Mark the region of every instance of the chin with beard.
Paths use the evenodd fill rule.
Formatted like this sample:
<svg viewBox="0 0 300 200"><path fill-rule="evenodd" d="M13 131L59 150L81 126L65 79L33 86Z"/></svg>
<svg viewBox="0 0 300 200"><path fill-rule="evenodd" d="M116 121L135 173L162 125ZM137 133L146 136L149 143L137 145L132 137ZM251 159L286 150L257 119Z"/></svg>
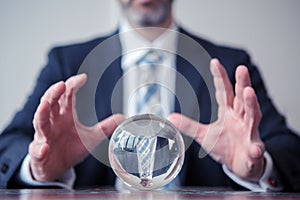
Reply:
<svg viewBox="0 0 300 200"><path fill-rule="evenodd" d="M163 1L155 8L151 11L153 12L148 12L142 13L137 10L133 9L130 5L132 4L130 2L126 5L121 4L125 15L129 21L129 22L138 26L145 27L154 27L159 26L164 23L171 14L173 0L170 0L165 2Z"/></svg>

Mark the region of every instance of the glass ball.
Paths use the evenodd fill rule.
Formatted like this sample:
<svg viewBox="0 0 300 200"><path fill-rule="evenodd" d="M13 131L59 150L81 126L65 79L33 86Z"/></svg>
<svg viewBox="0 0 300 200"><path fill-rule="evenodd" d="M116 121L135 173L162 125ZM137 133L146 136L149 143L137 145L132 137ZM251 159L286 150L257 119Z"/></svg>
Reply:
<svg viewBox="0 0 300 200"><path fill-rule="evenodd" d="M179 173L183 164L184 158L184 143L180 132L167 120L151 114L144 114L142 115L137 115L129 118L119 125L112 135L109 145L109 159L112 169L122 182L128 186L140 190L151 190L160 188L171 182Z"/></svg>

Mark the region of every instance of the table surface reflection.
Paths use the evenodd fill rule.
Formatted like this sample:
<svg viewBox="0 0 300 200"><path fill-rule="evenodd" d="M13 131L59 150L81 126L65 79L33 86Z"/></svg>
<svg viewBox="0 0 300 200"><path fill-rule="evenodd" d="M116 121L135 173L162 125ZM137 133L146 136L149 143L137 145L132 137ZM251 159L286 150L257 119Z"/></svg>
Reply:
<svg viewBox="0 0 300 200"><path fill-rule="evenodd" d="M200 200L205 199L212 200L210 199L241 200L249 200L253 199L266 200L285 199L286 200L295 199L300 199L300 194L294 193L256 193L245 191L233 191L229 189L223 188L184 188L177 190L165 191L161 190L155 191L123 191L121 192L111 188L97 188L93 189L68 190L60 189L24 189L18 190L4 189L0 190L0 200L12 200L16 199L25 200L39 200L43 199L47 200L52 199L91 199L89 200L98 199L104 199L108 200L112 199L145 200L172 199L181 199L198 199Z"/></svg>

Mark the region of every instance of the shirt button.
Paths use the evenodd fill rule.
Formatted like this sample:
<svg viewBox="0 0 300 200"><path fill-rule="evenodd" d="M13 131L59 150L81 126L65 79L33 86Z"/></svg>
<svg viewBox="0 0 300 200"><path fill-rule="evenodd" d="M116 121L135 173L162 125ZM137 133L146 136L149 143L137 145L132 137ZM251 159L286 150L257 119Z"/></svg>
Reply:
<svg viewBox="0 0 300 200"><path fill-rule="evenodd" d="M276 182L273 178L270 177L268 180L269 184L273 187L277 187L277 183Z"/></svg>
<svg viewBox="0 0 300 200"><path fill-rule="evenodd" d="M9 167L6 163L1 163L0 166L0 171L4 174L8 171Z"/></svg>

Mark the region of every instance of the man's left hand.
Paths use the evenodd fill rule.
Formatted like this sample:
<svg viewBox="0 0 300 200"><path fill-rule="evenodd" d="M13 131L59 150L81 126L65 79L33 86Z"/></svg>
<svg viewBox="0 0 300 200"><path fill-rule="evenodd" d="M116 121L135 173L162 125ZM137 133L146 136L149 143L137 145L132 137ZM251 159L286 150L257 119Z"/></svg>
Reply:
<svg viewBox="0 0 300 200"><path fill-rule="evenodd" d="M214 83L216 90L216 98L218 105L218 117L217 121L207 125L199 123L182 115L176 113L169 115L169 120L183 133L195 139L213 159L220 163L225 164L229 170L241 178L250 181L257 182L263 174L265 165L264 154L265 148L263 143L260 138L258 127L262 116L256 95L251 85L248 69L244 66L239 66L236 70L236 77L235 92L224 68L216 58L211 61L211 71L214 78Z"/></svg>

